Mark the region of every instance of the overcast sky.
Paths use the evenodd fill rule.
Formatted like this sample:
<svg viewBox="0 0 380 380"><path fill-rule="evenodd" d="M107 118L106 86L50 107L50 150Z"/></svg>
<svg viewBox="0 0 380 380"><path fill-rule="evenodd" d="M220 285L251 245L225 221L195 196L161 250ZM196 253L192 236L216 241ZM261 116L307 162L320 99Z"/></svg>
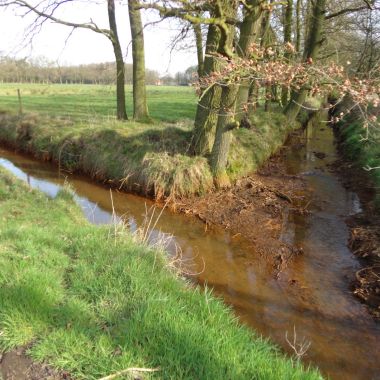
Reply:
<svg viewBox="0 0 380 380"><path fill-rule="evenodd" d="M65 42L71 31L71 28L50 22L45 23L38 35L34 37L32 45L25 42L25 31L34 18L29 15L21 18L15 14L22 15L24 11L15 11L11 9L0 9L0 54L19 58L44 56L52 61L58 61L60 65L71 64L81 64L114 61L112 45L106 37L88 30L76 29L65 46ZM145 32L145 42L146 64L147 68L156 70L162 74L169 72L173 74L178 71L183 71L190 66L196 64L196 54L194 48L185 48L173 51L170 59L170 43L172 39L178 32L178 25L173 20L146 27ZM67 3L56 15L63 19L76 22L89 22L91 17L100 27L108 28L107 2L103 0L97 5L88 0L82 0L74 3ZM132 58L128 13L128 7L119 3L116 6L119 37L122 44L126 62L131 64ZM158 19L151 13L144 12L143 17L144 23L148 23ZM37 2L30 0L33 4Z"/></svg>

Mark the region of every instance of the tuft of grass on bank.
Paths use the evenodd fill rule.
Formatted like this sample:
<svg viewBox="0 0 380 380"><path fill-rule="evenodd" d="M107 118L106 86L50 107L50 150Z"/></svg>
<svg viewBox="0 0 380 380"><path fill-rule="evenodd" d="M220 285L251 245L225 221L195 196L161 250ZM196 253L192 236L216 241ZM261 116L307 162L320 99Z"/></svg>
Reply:
<svg viewBox="0 0 380 380"><path fill-rule="evenodd" d="M156 121L151 124L137 123L133 121L120 122L106 113L113 109L109 101L114 100L106 86L78 85L56 85L46 86L29 84L22 87L24 109L38 111L33 113L17 114L17 97L11 94L16 92L17 85L1 85L0 90L0 99L2 106L7 112L0 113L0 141L13 147L32 154L38 158L56 162L60 167L70 171L81 171L97 180L111 183L126 190L159 198L165 196L177 197L199 195L209 192L213 187L213 178L206 158L190 156L189 151L196 100L191 88L183 87L148 87L148 96L153 105L149 108ZM249 130L237 130L233 132L234 136L228 166L228 175L234 180L252 173L283 144L290 130L296 127L287 125L285 118L277 107L273 106L273 112L265 112L259 108L252 120L253 128Z"/></svg>
<svg viewBox="0 0 380 380"><path fill-rule="evenodd" d="M133 122L120 122L116 120L85 122L76 122L57 117L44 117L37 114L13 115L0 113L0 141L10 146L31 154L42 160L52 161L68 171L81 171L99 181L107 182L125 190L159 198L163 196L191 196L209 191L213 185L212 178L207 159L202 157L190 157L187 153L191 137L191 122L179 122L175 125L162 123L152 125Z"/></svg>
<svg viewBox="0 0 380 380"><path fill-rule="evenodd" d="M56 368L68 371L77 379L96 379L130 367L159 368L159 372L143 377L162 379L321 379L317 371L302 368L301 363L283 357L275 347L238 323L229 308L211 294L209 290L192 287L169 268L166 253L139 243L130 233L120 230L116 235L113 227L96 227L86 221L67 190L61 191L55 199L50 199L41 193L33 190L0 169L0 262L0 350L10 350L21 345L30 345L28 353L35 361L45 361Z"/></svg>

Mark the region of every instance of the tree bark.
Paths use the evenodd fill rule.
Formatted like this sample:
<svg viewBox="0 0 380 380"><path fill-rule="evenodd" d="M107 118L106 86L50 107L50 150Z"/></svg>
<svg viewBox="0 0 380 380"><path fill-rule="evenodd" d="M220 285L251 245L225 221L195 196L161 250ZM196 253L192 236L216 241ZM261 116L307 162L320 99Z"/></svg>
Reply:
<svg viewBox="0 0 380 380"><path fill-rule="evenodd" d="M147 104L146 94L145 71L144 37L140 11L137 7L140 1L136 0L128 0L129 16L132 41L133 72L133 116L135 120L144 122L150 120Z"/></svg>
<svg viewBox="0 0 380 380"><path fill-rule="evenodd" d="M235 110L236 98L238 90L238 85L230 85L223 87L221 96L220 113L217 124L215 140L211 155L210 163L214 179L214 183L217 188L224 188L230 186L229 178L226 172L226 169L228 161L228 156L232 139L232 130L239 125L235 118Z"/></svg>
<svg viewBox="0 0 380 380"><path fill-rule="evenodd" d="M284 44L291 43L292 38L293 4L293 0L287 0L287 1L284 18ZM286 106L288 99L288 89L285 85L282 89L281 98L281 102L283 106ZM290 60L292 56L291 53L287 52L284 54L285 59Z"/></svg>
<svg viewBox="0 0 380 380"><path fill-rule="evenodd" d="M230 186L230 182L226 171L230 146L232 138L232 130L239 125L238 124L235 119L235 115L236 99L238 90L238 86L234 84L226 85L223 86L221 97L218 120L217 122L215 138L211 153L210 162L211 169L214 179L214 183L217 188L221 188ZM227 55L232 49L235 34L234 27L229 26L228 31L225 35L219 46L218 53L228 58L232 58ZM224 11L226 16L235 17L237 10L237 2L226 0Z"/></svg>
<svg viewBox="0 0 380 380"><path fill-rule="evenodd" d="M297 0L296 7L296 46L295 46L297 54L299 54L301 50L301 10L302 0Z"/></svg>
<svg viewBox="0 0 380 380"><path fill-rule="evenodd" d="M196 41L197 57L198 64L198 68L197 73L198 71L198 77L200 78L204 76L204 64L203 47L203 43L201 25L199 24L194 24L193 27Z"/></svg>
<svg viewBox="0 0 380 380"><path fill-rule="evenodd" d="M125 70L123 57L120 43L117 31L115 11L115 4L114 0L108 0L108 15L111 34L111 41L113 46L116 62L116 67L117 107L117 118L120 120L126 120L128 119L125 106Z"/></svg>
<svg viewBox="0 0 380 380"><path fill-rule="evenodd" d="M198 103L194 125L194 129L191 146L191 150L193 154L202 155L208 155L211 151L212 145L214 141L215 131L215 125L217 121L217 112L220 101L221 89L219 85L214 85L204 93ZM206 52L204 62L204 76L208 75L217 70L219 65L216 55L220 41L221 34L219 28L214 25L210 25L208 31L206 45Z"/></svg>
<svg viewBox="0 0 380 380"><path fill-rule="evenodd" d="M271 12L267 12L263 18L262 19L262 27L261 34L262 32L261 41L261 46L263 47L267 47L273 42L275 34L274 33L271 27L270 22L271 16ZM266 113L270 110L271 94L271 85L266 85L265 90L265 102L264 109ZM273 1L274 0L269 1L272 3Z"/></svg>
<svg viewBox="0 0 380 380"><path fill-rule="evenodd" d="M326 0L316 0L313 9L312 14L310 18L311 22L309 29L308 38L305 46L303 60L312 64L317 58L323 41L323 36L326 8ZM294 122L304 102L305 102L308 90L305 86L297 92L293 92L290 101L286 107L284 112L289 122Z"/></svg>
<svg viewBox="0 0 380 380"><path fill-rule="evenodd" d="M261 33L261 21L263 13L263 9L261 6L262 0L250 0L246 2L251 8L251 10L245 12L245 16L241 25L239 41L237 47L237 52L240 57L246 57L251 44L258 41ZM236 118L240 121L247 118L247 112L243 109L247 109L246 104L247 104L251 85L253 84L248 81L243 81L240 85L237 96L236 107Z"/></svg>

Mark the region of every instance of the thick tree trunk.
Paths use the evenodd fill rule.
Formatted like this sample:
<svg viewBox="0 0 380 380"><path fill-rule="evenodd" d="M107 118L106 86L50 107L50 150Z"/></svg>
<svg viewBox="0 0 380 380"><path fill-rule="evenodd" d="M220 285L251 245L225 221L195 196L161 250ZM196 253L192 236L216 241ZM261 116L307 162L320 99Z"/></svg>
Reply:
<svg viewBox="0 0 380 380"><path fill-rule="evenodd" d="M246 11L245 16L241 25L239 41L237 47L237 52L240 57L246 57L251 44L259 40L261 33L261 21L263 13L263 9L260 4L262 0L249 0L247 3L251 8L250 12ZM247 118L247 105L251 84L249 81L243 81L240 85L237 96L236 107L236 119L240 121Z"/></svg>
<svg viewBox="0 0 380 380"><path fill-rule="evenodd" d="M202 155L206 155L210 153L214 141L215 131L215 127L217 119L217 113L220 101L221 89L219 85L214 85L203 94L198 103L195 119L191 150L193 154ZM217 70L219 65L216 55L219 46L221 33L218 27L214 25L210 25L209 27L206 44L206 53L204 61L204 76L208 75L212 72Z"/></svg>
<svg viewBox="0 0 380 380"><path fill-rule="evenodd" d="M125 106L125 70L123 57L120 42L118 36L116 23L115 10L115 5L114 0L108 0L108 14L110 29L112 33L112 39L111 41L113 46L116 63L116 85L117 89L116 93L117 97L117 118L120 120L126 120L128 119Z"/></svg>
<svg viewBox="0 0 380 380"><path fill-rule="evenodd" d="M139 2L138 0L128 0L129 14L130 25L132 41L133 72L133 116L136 121L149 121L150 119L148 111L146 95L145 72L144 38L140 10L135 8Z"/></svg>
<svg viewBox="0 0 380 380"><path fill-rule="evenodd" d="M232 130L237 127L239 123L235 119L235 114L236 100L238 89L237 85L232 84L223 86L221 97L219 112L214 143L212 149L210 160L210 164L214 179L214 182L217 188L225 187L231 185L226 171L230 146L232 138ZM234 27L229 26L227 35L226 33L219 46L219 53L227 57L232 48L235 35ZM237 2L229 1L226 0L224 12L226 16L235 17L237 10Z"/></svg>
<svg viewBox="0 0 380 380"><path fill-rule="evenodd" d="M325 18L326 8L326 0L316 0L311 17L310 16L311 24L309 28L308 38L305 46L303 60L312 63L317 59L323 40L323 35ZM306 99L308 90L305 86L300 91L292 93L290 101L284 111L285 114L289 122L293 122L296 118L302 106Z"/></svg>
<svg viewBox="0 0 380 380"><path fill-rule="evenodd" d="M193 29L194 27L194 31L196 42L197 55L198 67L198 77L200 78L204 76L204 64L203 47L203 43L201 25L199 24L194 24Z"/></svg>
<svg viewBox="0 0 380 380"><path fill-rule="evenodd" d="M230 182L226 170L231 141L232 139L232 130L238 126L238 123L235 119L235 108L236 98L238 90L238 86L234 85L224 86L222 91L220 109L220 113L217 124L215 140L211 155L210 163L214 179L215 186L218 188L222 188L230 186Z"/></svg>
<svg viewBox="0 0 380 380"><path fill-rule="evenodd" d="M284 44L291 43L292 38L293 4L293 0L287 0L287 1L284 18ZM285 85L282 89L281 98L281 102L284 107L287 105L288 97L288 89ZM290 60L292 56L291 53L286 52L285 55L285 59Z"/></svg>

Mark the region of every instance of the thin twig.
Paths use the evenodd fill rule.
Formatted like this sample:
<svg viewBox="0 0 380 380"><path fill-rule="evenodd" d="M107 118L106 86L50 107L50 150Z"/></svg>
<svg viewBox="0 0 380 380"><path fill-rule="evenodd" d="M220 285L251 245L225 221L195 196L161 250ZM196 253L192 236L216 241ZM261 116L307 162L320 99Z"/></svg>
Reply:
<svg viewBox="0 0 380 380"><path fill-rule="evenodd" d="M126 374L128 373L141 372L156 372L160 370L160 368L128 368L123 370L99 379L97 380L111 380Z"/></svg>

